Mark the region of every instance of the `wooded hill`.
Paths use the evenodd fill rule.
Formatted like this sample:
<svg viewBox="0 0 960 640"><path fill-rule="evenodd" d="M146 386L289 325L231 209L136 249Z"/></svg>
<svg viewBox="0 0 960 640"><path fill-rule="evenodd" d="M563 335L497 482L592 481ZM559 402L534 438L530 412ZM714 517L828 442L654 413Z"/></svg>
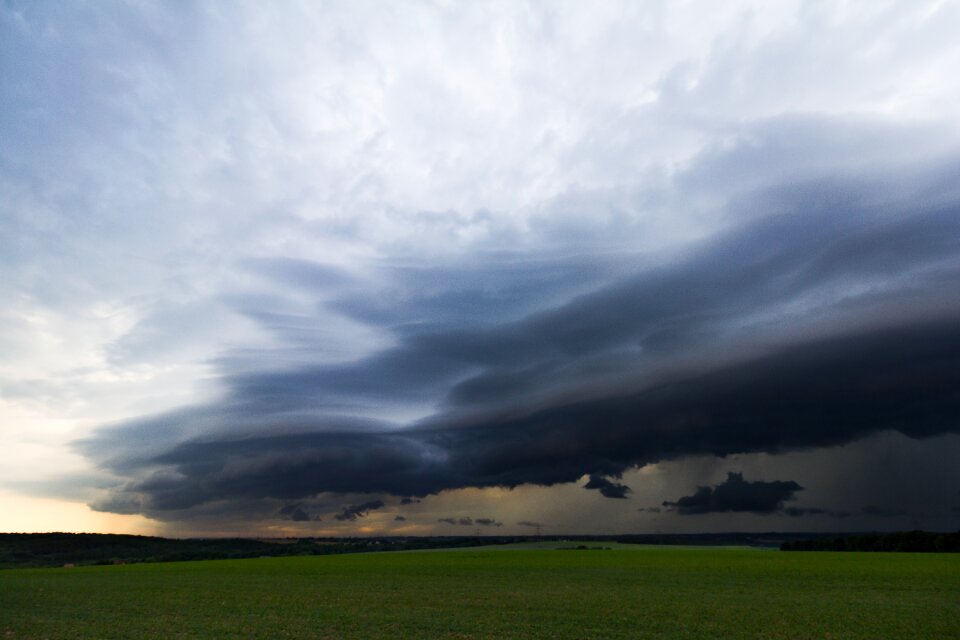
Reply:
<svg viewBox="0 0 960 640"><path fill-rule="evenodd" d="M784 542L780 548L785 551L860 551L883 552L960 552L960 532L952 533L938 533L918 531L881 534L870 534L842 537L789 541Z"/></svg>

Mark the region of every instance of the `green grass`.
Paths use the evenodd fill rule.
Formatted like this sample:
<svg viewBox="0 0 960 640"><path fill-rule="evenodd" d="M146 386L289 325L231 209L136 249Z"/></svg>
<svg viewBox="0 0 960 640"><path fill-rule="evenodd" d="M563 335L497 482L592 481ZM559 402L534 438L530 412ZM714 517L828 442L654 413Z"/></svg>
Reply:
<svg viewBox="0 0 960 640"><path fill-rule="evenodd" d="M430 553L392 553L52 569L0 570L0 638L459 638L960 638L960 554L792 553L760 550L660 548L654 549L595 551L518 550L507 552L483 549Z"/></svg>
<svg viewBox="0 0 960 640"><path fill-rule="evenodd" d="M582 545L591 550L597 549L608 550L662 550L680 545L644 544L624 543L604 540L552 540L510 543L506 544L485 545L474 548L482 550L538 550L553 549L573 550ZM707 549L711 550L732 549L757 549L757 547L730 545L682 545L682 549ZM451 551L464 550L461 548L439 548L432 551Z"/></svg>

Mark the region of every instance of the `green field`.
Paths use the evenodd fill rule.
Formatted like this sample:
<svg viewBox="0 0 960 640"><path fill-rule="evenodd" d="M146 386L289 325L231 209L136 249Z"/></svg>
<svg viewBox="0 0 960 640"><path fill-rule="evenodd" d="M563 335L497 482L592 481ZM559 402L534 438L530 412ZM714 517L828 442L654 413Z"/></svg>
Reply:
<svg viewBox="0 0 960 640"><path fill-rule="evenodd" d="M643 548L634 550L583 551L478 549L441 552L410 552L50 569L0 570L0 638L459 638L960 638L960 554L814 553L732 549Z"/></svg>

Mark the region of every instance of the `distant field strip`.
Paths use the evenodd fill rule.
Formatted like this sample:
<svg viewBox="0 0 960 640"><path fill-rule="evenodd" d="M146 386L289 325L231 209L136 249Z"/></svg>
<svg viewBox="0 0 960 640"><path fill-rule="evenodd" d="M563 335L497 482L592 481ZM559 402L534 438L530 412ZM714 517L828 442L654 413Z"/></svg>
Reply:
<svg viewBox="0 0 960 640"><path fill-rule="evenodd" d="M484 549L428 553L415 552L0 571L0 638L264 638L435 638L464 639L497 638L604 639L627 638L960 638L960 554L801 553L734 549L645 548L634 550L518 550L508 553Z"/></svg>

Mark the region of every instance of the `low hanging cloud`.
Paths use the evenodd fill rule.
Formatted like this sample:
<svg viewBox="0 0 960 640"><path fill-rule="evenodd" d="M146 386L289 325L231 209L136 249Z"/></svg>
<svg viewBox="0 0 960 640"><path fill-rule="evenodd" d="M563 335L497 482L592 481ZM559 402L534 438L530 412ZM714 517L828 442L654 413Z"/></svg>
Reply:
<svg viewBox="0 0 960 640"><path fill-rule="evenodd" d="M491 518L483 518L461 517L457 518L449 517L437 519L438 522L450 525L463 526L501 527L503 523Z"/></svg>
<svg viewBox="0 0 960 640"><path fill-rule="evenodd" d="M177 444L162 454L122 462L115 471L134 474L135 479L115 490L99 508L149 513L162 519L224 497L299 499L321 492L409 494L425 495L452 488L573 482L584 472L615 474L641 464L688 455L724 455L754 451L783 452L794 448L838 445L888 427L917 438L955 430L956 391L947 372L960 365L960 325L950 322L867 334L809 344L740 365L624 395L560 404L524 415L495 417L448 429L429 426L398 430L389 427L358 432L316 432ZM153 472L136 479L141 463L145 469L167 468L173 472ZM902 362L911 360L913 372L902 376Z"/></svg>
<svg viewBox="0 0 960 640"><path fill-rule="evenodd" d="M740 473L729 472L726 480L715 487L700 486L695 493L689 496L682 497L675 501L664 501L663 506L682 515L698 515L710 513L739 512L746 512L766 515L781 511L786 501L795 500L795 493L804 489L794 481L746 481Z"/></svg>
<svg viewBox="0 0 960 640"><path fill-rule="evenodd" d="M341 512L336 514L334 518L339 521L354 521L362 517L366 516L369 511L376 510L384 507L385 503L381 500L370 501L345 507Z"/></svg>
<svg viewBox="0 0 960 640"><path fill-rule="evenodd" d="M283 519L291 520L295 522L301 522L313 520L319 520L319 518L312 518L300 503L292 504L286 505L280 509L278 515Z"/></svg>
<svg viewBox="0 0 960 640"><path fill-rule="evenodd" d="M584 488L590 490L598 490L603 496L608 498L623 499L627 498L626 494L632 491L629 487L623 484L613 482L597 474L592 474Z"/></svg>
<svg viewBox="0 0 960 640"><path fill-rule="evenodd" d="M503 523L494 519L490 518L476 518L474 521L476 525L487 527L502 527Z"/></svg>

